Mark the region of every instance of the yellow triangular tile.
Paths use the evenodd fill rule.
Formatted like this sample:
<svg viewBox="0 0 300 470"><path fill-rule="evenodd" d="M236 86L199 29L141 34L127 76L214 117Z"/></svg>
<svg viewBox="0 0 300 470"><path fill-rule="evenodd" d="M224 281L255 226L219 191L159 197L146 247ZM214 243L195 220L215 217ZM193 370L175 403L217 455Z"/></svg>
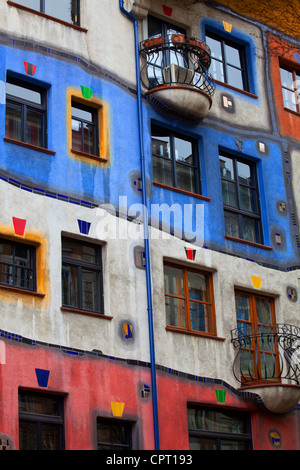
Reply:
<svg viewBox="0 0 300 470"><path fill-rule="evenodd" d="M259 289L261 288L262 280L262 278L257 276L251 275L252 283L254 288Z"/></svg>

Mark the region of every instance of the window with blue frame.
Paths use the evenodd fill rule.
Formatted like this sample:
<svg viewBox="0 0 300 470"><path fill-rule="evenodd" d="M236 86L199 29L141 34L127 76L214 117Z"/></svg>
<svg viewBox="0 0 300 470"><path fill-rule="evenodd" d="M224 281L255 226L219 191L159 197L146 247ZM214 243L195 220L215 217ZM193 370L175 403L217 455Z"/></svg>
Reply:
<svg viewBox="0 0 300 470"><path fill-rule="evenodd" d="M209 273L185 267L170 263L164 263L164 270L165 305L166 317L166 323L168 327L172 327L184 331L208 333L212 335L216 335L213 294L212 275Z"/></svg>
<svg viewBox="0 0 300 470"><path fill-rule="evenodd" d="M206 42L211 50L211 59L210 72L214 79L238 89L250 92L249 79L245 46L240 43L222 36L210 31L206 31Z"/></svg>
<svg viewBox="0 0 300 470"><path fill-rule="evenodd" d="M14 4L22 6L50 16L71 24L79 25L79 18L80 0L12 0Z"/></svg>
<svg viewBox="0 0 300 470"><path fill-rule="evenodd" d="M225 223L225 234L228 236L256 243L263 243L258 187L255 163L227 154L223 153L219 156L224 211Z"/></svg>

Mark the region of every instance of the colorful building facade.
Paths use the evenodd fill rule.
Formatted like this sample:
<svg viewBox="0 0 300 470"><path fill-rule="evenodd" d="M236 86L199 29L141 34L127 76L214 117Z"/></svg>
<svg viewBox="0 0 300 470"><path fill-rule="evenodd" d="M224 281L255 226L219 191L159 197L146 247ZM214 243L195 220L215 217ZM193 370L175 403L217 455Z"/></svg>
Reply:
<svg viewBox="0 0 300 470"><path fill-rule="evenodd" d="M1 212L0 229L0 440L3 449L131 450L210 450L217 449L298 450L300 445L298 348L300 343L299 316L299 193L298 189L300 40L220 4L190 1L161 3L157 0L64 0L62 11L54 1L5 1L1 2L0 39L0 157Z"/></svg>

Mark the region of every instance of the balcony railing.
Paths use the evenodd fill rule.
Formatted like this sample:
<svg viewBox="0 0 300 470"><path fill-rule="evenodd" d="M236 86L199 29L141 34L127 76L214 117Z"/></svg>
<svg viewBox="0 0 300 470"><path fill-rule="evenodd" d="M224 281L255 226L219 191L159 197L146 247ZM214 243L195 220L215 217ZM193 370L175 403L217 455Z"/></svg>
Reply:
<svg viewBox="0 0 300 470"><path fill-rule="evenodd" d="M141 78L144 86L148 91L158 87L179 85L192 87L199 90L212 97L214 93L215 87L213 80L208 71L211 60L211 54L208 45L195 38L180 34L171 34L169 35L150 38L144 41L140 45L140 51L144 60L141 71Z"/></svg>
<svg viewBox="0 0 300 470"><path fill-rule="evenodd" d="M271 326L259 325L246 325L231 331L231 341L233 345L238 351L234 362L233 369L234 376L244 387L261 384L282 383L300 385L300 328L292 325L284 324L276 324Z"/></svg>

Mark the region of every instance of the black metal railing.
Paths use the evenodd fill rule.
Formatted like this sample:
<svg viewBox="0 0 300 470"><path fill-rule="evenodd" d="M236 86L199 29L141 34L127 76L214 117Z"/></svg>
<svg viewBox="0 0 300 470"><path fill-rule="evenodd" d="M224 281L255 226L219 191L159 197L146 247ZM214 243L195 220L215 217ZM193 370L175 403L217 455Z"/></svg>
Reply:
<svg viewBox="0 0 300 470"><path fill-rule="evenodd" d="M150 38L143 41L140 45L140 51L144 60L141 71L141 77L144 87L148 90L165 85L170 86L175 84L195 87L212 97L215 89L214 81L208 71L211 61L211 54L209 46L195 38L180 34L171 34L169 35Z"/></svg>
<svg viewBox="0 0 300 470"><path fill-rule="evenodd" d="M238 352L235 359L233 367L233 372L235 377L243 386L261 384L266 384L282 382L289 383L300 384L300 328L296 326L287 324L261 325L245 325L231 331L231 341L234 347Z"/></svg>

